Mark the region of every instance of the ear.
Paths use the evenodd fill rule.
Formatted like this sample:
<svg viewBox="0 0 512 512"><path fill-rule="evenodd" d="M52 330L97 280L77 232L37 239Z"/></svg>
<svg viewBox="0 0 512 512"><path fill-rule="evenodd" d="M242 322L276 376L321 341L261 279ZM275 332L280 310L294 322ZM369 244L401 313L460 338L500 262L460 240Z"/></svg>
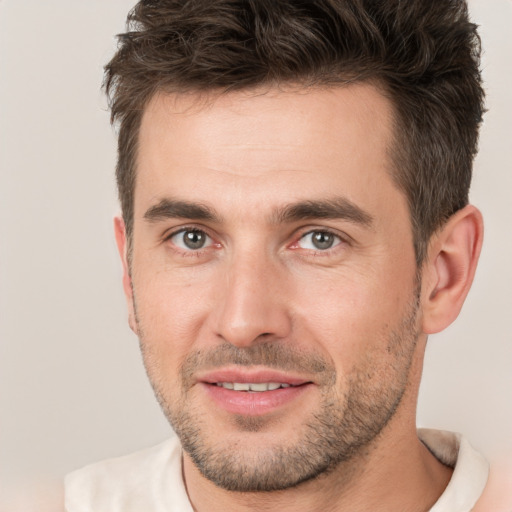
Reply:
<svg viewBox="0 0 512 512"><path fill-rule="evenodd" d="M125 224L122 217L116 216L114 219L114 229L116 241L123 268L123 277L122 279L123 287L127 303L129 317L128 318L128 322L130 327L135 334L138 334L137 324L135 316L135 311L131 276L129 263L128 262L128 248Z"/></svg>
<svg viewBox="0 0 512 512"><path fill-rule="evenodd" d="M430 334L443 330L455 320L459 313L473 281L483 240L483 220L480 211L472 205L468 205L453 215L438 233L433 235L429 248L427 259L422 268L423 333Z"/></svg>

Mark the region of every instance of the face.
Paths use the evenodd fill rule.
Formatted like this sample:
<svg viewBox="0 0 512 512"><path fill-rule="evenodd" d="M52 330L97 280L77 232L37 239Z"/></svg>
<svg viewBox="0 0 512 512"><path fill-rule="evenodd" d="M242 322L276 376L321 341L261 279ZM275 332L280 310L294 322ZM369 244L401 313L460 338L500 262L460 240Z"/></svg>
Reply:
<svg viewBox="0 0 512 512"><path fill-rule="evenodd" d="M409 372L417 339L418 295L411 226L406 201L390 178L392 107L370 84L330 89L237 92L206 99L189 96L158 95L149 103L142 120L137 170L131 276L124 279L135 332L139 335L146 369L162 408L181 439L189 466L221 487L239 491L283 489L335 469L368 453L397 410L404 406L402 398L410 383Z"/></svg>

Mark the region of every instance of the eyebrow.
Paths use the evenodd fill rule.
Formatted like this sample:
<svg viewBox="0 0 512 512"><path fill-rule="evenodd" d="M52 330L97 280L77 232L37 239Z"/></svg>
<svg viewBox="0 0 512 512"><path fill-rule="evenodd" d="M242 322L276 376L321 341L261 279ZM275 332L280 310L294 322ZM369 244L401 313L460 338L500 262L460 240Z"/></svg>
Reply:
<svg viewBox="0 0 512 512"><path fill-rule="evenodd" d="M311 219L341 219L370 228L374 220L371 214L361 208L346 198L342 197L338 197L327 200L313 200L303 201L288 205L281 209L277 209L272 216L273 223L283 223Z"/></svg>
<svg viewBox="0 0 512 512"><path fill-rule="evenodd" d="M342 197L337 197L327 200L310 200L296 202L274 210L270 217L272 224L289 223L303 220L322 219L343 219L367 227L372 227L373 217L367 212L346 198ZM222 223L222 218L210 207L204 204L168 198L164 198L157 204L150 207L144 214L144 219L150 222L156 222L171 218L176 218L207 221L218 223Z"/></svg>
<svg viewBox="0 0 512 512"><path fill-rule="evenodd" d="M161 200L158 204L152 206L144 213L144 219L150 222L156 222L171 218L177 218L209 221L218 223L222 222L220 218L213 209L203 204L180 200L166 198Z"/></svg>

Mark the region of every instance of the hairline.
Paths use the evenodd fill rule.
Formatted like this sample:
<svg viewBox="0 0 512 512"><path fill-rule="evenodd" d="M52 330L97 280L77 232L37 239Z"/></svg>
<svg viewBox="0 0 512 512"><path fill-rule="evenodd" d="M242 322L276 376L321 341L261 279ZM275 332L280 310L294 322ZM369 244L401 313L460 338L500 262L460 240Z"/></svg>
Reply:
<svg viewBox="0 0 512 512"><path fill-rule="evenodd" d="M317 80L310 83L306 80L272 81L241 87L212 88L191 86L187 88L156 87L141 104L139 108L131 111L135 113L131 120L136 122L131 135L132 140L130 149L132 153L130 173L132 178L131 185L129 219L122 210L126 231L128 260L131 264L133 247L134 202L137 178L140 132L143 118L151 102L161 95L168 96L175 95L176 97L185 96L195 97L194 108L197 104L200 109L208 107L219 97L236 92L244 92L263 95L273 90L281 92L302 92L315 89L326 90L364 84L368 84L373 87L388 101L391 108L390 140L386 152L390 164L386 170L397 189L404 197L407 203L416 261L419 268L425 260L428 243L434 232L429 233L429 240L422 240L421 229L414 215L412 200L400 178L403 173L402 168L411 166L408 150L400 149L404 138L408 138L403 132L405 127L394 97L384 78L372 76L364 78L354 76L350 78L339 77L338 81Z"/></svg>

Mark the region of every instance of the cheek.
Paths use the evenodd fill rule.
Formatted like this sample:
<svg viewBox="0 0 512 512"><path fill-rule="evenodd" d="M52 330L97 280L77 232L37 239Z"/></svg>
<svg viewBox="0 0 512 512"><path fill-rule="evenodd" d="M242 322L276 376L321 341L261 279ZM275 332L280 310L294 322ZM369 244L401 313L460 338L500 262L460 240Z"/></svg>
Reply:
<svg viewBox="0 0 512 512"><path fill-rule="evenodd" d="M205 286L205 276L197 275L185 277L178 272L162 271L152 273L149 268L145 267L145 272L134 275L133 283L136 311L139 328L139 333L143 346L167 365L179 365L193 347L200 334L211 307L213 293L212 286Z"/></svg>
<svg viewBox="0 0 512 512"><path fill-rule="evenodd" d="M302 281L296 302L296 316L303 320L296 322L304 325L310 339L314 340L320 350L333 359L340 373L350 373L351 369L360 364L366 354L371 353L384 359L388 357L388 344L391 333L399 329L413 296L414 272L379 271L367 267L364 272L333 272L328 276Z"/></svg>

